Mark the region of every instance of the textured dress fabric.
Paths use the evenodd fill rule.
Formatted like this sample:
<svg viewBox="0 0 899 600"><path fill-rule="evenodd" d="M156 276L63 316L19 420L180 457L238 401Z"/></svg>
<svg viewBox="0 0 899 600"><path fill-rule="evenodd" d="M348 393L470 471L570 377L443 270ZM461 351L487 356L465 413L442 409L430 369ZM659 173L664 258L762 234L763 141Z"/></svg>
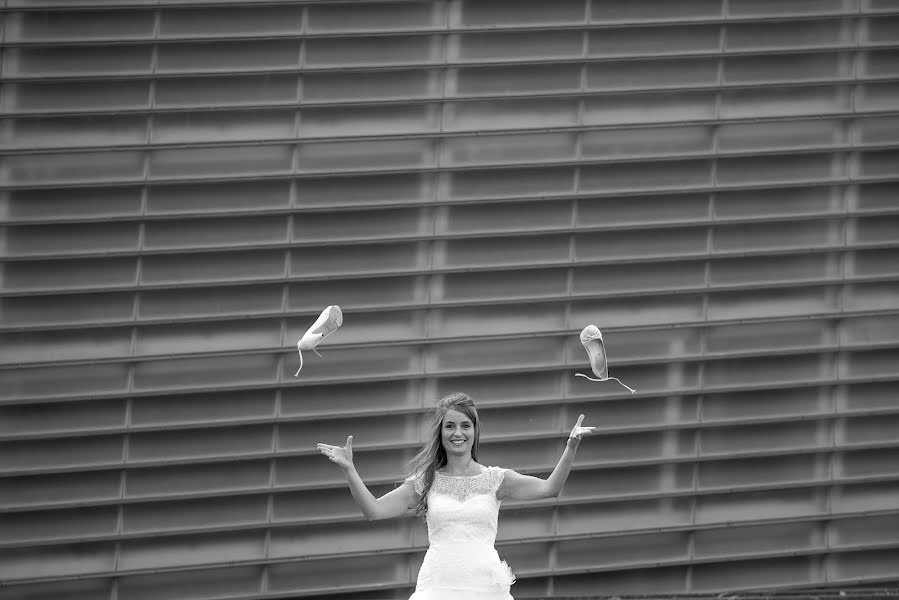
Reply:
<svg viewBox="0 0 899 600"><path fill-rule="evenodd" d="M503 479L504 469L497 467L487 467L479 475L459 477L436 474L428 496L427 519L429 546L419 573L415 592L409 600L512 600L509 589L515 578L505 562L501 561L494 547L500 502L496 497L496 492ZM417 493L423 492L421 478L410 477Z"/></svg>

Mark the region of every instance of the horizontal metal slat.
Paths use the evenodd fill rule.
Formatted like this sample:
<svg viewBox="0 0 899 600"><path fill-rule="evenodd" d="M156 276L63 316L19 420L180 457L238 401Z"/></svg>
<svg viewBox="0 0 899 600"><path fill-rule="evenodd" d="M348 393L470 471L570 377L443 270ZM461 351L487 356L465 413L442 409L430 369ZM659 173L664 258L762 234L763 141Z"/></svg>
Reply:
<svg viewBox="0 0 899 600"><path fill-rule="evenodd" d="M222 106L201 104L178 107L156 106L141 108L84 109L80 110L6 111L0 113L2 118L19 118L137 115L173 114L201 112L213 114L224 111L257 111L263 109L311 109L351 107L413 106L422 104L457 103L510 100L586 99L625 95L643 95L648 96L678 92L701 92L766 90L786 87L797 88L846 85L887 84L895 83L898 78L888 75L879 75L865 78L848 79L844 77L833 79L820 78L786 83L776 80L747 83L717 81L709 84L682 84L657 87L619 87L606 89L562 90L551 92L511 92L486 94L428 95L403 98L374 98L321 100L298 98L289 102L240 104ZM866 110L857 106L852 115L877 114L877 109ZM839 115L848 114L848 111L834 114Z"/></svg>
<svg viewBox="0 0 899 600"><path fill-rule="evenodd" d="M470 301L466 300L408 304L391 306L364 306L351 308L368 312L384 312L400 310L420 310L477 306L486 307L505 305L513 306L541 302L569 302L576 301L678 295L770 289L774 284L783 289L811 286L892 282L895 276L886 275L879 277L844 277L837 279L810 279L788 284L778 281L760 281L755 283L720 286L715 285L692 288L683 288L678 293L664 288L588 294L568 294L555 296L525 297ZM160 325L214 323L224 323L236 321L270 320L274 318L292 319L317 316L305 310L282 312L258 312L251 316L243 317L233 314L185 317L150 318L124 321L66 322L50 325L27 325L1 327L0 333L46 332L74 329L82 330ZM713 319L697 323L685 321L668 325L664 329L678 329L700 325L712 326L733 324L787 322L796 319L790 315L732 319ZM832 316L840 318L869 315L893 315L896 309L875 310L843 310L838 313L828 312L809 313L803 319L826 318ZM658 329L658 326L649 325L643 329Z"/></svg>
<svg viewBox="0 0 899 600"><path fill-rule="evenodd" d="M702 156L665 156L619 160L544 161L534 162L502 163L488 166L376 168L349 170L330 170L299 172L290 168L268 174L251 173L225 176L221 175L139 178L128 177L106 180L73 180L45 183L8 183L0 186L0 190L41 190L64 189L71 190L131 187L154 185L314 180L379 175L403 175L447 173L478 173L545 168L572 168L647 163L679 162L685 159L704 160L735 158L752 158L755 154L717 154ZM563 192L542 194L536 197L542 199L578 197L598 197L638 195L653 193L695 193L777 187L781 188L858 183L890 182L897 178L892 174L868 175L846 175L839 176L794 178L778 181L743 183L666 183L630 188L626 186L607 192L596 190L572 194ZM416 206L422 202L384 202L376 206ZM336 209L363 208L359 203L348 205L336 205ZM446 199L435 198L426 200L429 205L437 205ZM794 152L776 152L768 156L781 155L788 156L798 154ZM832 150L811 151L816 155L833 154ZM883 145L876 148L894 149L893 145ZM502 198L522 197L511 195Z"/></svg>
<svg viewBox="0 0 899 600"><path fill-rule="evenodd" d="M136 284L114 284L49 288L37 287L0 292L0 297L29 297L49 295L156 290L192 289L214 287L305 282L330 281L345 279L370 279L379 277L492 272L499 270L508 271L524 271L551 268L563 268L608 265L633 265L651 263L659 264L687 260L739 258L792 255L860 250L890 249L895 247L895 243L882 242L865 244L820 246L809 249L793 248L769 249L746 251L701 251L673 256L665 254L618 259L592 260L575 260L567 259L549 260L537 263L506 263L502 264L453 266L426 269L412 268L397 270L366 272L360 271L345 273L339 276L325 275L267 277L263 276L239 279L212 279L201 282L144 283ZM841 278L837 280L826 278L826 283L847 282L852 278ZM797 282L801 286L814 285L813 282ZM730 285L719 288L723 290L739 288ZM176 253L181 256L190 253ZM789 284L781 283L785 288ZM766 281L761 283L768 284L772 282Z"/></svg>
<svg viewBox="0 0 899 600"><path fill-rule="evenodd" d="M273 426L337 420L343 422L348 418L345 414L336 413L325 415L301 416L270 415L227 420L212 418L206 421L196 420L150 424L134 424L87 428L57 429L50 431L0 434L0 443L7 442L47 440L82 439L94 436L108 436L130 434L171 432L190 430L226 429L240 426L269 425ZM674 423L634 425L600 426L596 428L596 435L612 435L685 430L698 430L747 425L776 424L835 419L843 417L888 416L899 414L899 408L862 409L842 409L828 412L784 414L723 419L682 420ZM495 443L547 439L566 434L567 430L532 432L519 435L508 434L487 436L482 441ZM422 407L387 411L375 409L354 412L354 416L382 416L386 414L399 417L405 415L424 415L430 411ZM551 398L536 402L515 403L517 408L583 402L584 399L569 396L564 398ZM481 403L482 410L494 408L490 403ZM358 450L372 449L358 444ZM308 450L307 454L316 455L316 451ZM693 394L686 394L680 397L690 398Z"/></svg>
<svg viewBox="0 0 899 600"><path fill-rule="evenodd" d="M582 192L575 194L559 194L528 196L479 197L475 199L437 199L420 202L413 201L332 206L291 206L263 208L230 209L218 211L195 209L191 211L146 213L136 209L130 212L92 216L55 216L0 219L0 226L12 227L67 225L88 225L98 223L146 223L151 225L167 221L224 220L245 218L320 216L327 214L349 218L348 213L363 211L369 213L396 211L404 209L435 210L441 207L463 209L478 206L524 203L569 202L610 199L612 194ZM605 224L575 225L577 229L593 231L634 231L650 227L669 228L694 225L789 221L803 219L819 219L894 214L897 209L890 207L868 208L867 207L816 210L806 209L776 213L734 216L715 215L712 221L707 217L667 216L648 215L644 220L633 219ZM736 189L731 191L756 190L763 194L806 188L820 187L822 195L828 193L827 188L843 188L866 183L856 179L852 181L799 185L788 183ZM378 237L365 237L332 235L326 240L294 240L292 247L328 245L332 239L336 244L359 242L363 243ZM465 236L505 235L514 230L503 228L493 232L457 233L458 237ZM639 193L630 193L625 191L613 196L641 199ZM661 191L653 195L670 196L684 194L676 191ZM451 234L437 230L432 234L439 238ZM893 180L877 180L871 184L891 184ZM397 235L394 239L400 240L408 238ZM4 261L13 257L8 254ZM696 192L704 194L713 192Z"/></svg>
<svg viewBox="0 0 899 600"><path fill-rule="evenodd" d="M0 263L124 258L128 257L203 254L211 252L241 252L263 250L282 250L384 245L415 242L512 239L527 236L548 236L568 235L575 237L593 233L641 233L688 228L706 228L712 231L728 226L748 224L790 224L826 221L833 222L850 219L899 216L899 205L895 208L873 209L831 209L827 212L807 213L766 214L727 217L710 215L702 218L672 219L666 222L652 221L641 223L598 225L581 225L573 222L573 214L568 223L515 228L507 227L491 231L419 232L347 236L330 236L326 239L305 240L303 235L294 233L294 239L283 239L266 242L236 242L232 244L199 245L159 245L155 247L137 247L137 238L133 239L134 249L122 249L13 253L14 242L9 239L7 255L0 255ZM167 221L181 226L187 221L206 218L195 214L193 219L173 219L169 215L152 221L162 227ZM877 248L876 244L859 242L840 247L845 251ZM259 213L263 216L284 216L285 220L280 223L286 229L289 217L299 213L283 212L279 213ZM147 220L140 217L118 219L119 223L144 224ZM744 252L790 251L790 246L779 248L749 250ZM229 219L234 223L235 215L219 214L211 217L215 221ZM709 259L729 256L725 250L704 255ZM353 278L353 273L339 273L339 279ZM691 255L674 256L666 255L666 259L690 258ZM15 232L17 225L7 225L7 234ZM422 203L418 208L427 210L434 207ZM808 249L819 253L818 247Z"/></svg>
<svg viewBox="0 0 899 600"><path fill-rule="evenodd" d="M216 386L202 385L115 391L111 392L101 391L55 395L47 394L16 397L8 400L0 401L0 405L17 405L120 398L124 395L132 397L160 396L187 393L198 393L277 389L335 384L335 380L330 377L293 379L285 376L284 380L262 383L224 384ZM466 376L481 376L502 374L531 373L545 371L550 372L558 370L558 365L537 367L490 368L443 371L439 373L406 373L402 375L402 380L413 381L434 377L447 378ZM768 388L769 384L747 384L713 385L705 384L699 388L692 386L666 389L665 394L687 394L702 390L708 393L742 391ZM801 385L814 385L885 381L893 381L893 376L869 376L863 377L820 378L814 381L801 382ZM397 381L397 373L373 376L348 376L342 378L341 383L369 383ZM778 382L778 387L791 387L799 382L786 380ZM641 395L658 395L658 390L641 390ZM615 396L630 397L627 392L618 392Z"/></svg>
<svg viewBox="0 0 899 600"><path fill-rule="evenodd" d="M81 473L127 469L142 469L160 467L226 463L317 456L319 451L306 449L245 452L226 455L195 456L183 458L102 461L90 464L12 469L0 469L0 477L12 477L69 473ZM782 448L733 452L714 452L687 454L681 456L607 460L579 466L575 468L614 468L664 465L716 461L726 459L776 457L781 456L788 452L792 455L826 453L842 451L881 449L896 449L899 441L881 442L859 442L839 444L832 443L786 449ZM365 451L414 450L420 448L420 442L388 444L374 444L366 446ZM550 443L563 440L565 436L543 434L530 437L536 440L544 440ZM331 489L336 485L332 482L302 486L303 490ZM835 418L831 415L813 415L805 421L829 421ZM688 425L680 430L703 429L701 425ZM386 481L369 480L369 484L396 483L392 480ZM717 425L707 429L718 429Z"/></svg>
<svg viewBox="0 0 899 600"><path fill-rule="evenodd" d="M439 36L482 33L490 34L558 32L587 32L626 28L630 29L686 27L700 25L720 25L803 23L807 21L852 21L860 19L888 18L899 15L899 11L886 9L877 11L835 11L778 13L769 15L734 15L668 19L650 19L577 22L552 24L548 23L485 26L467 25L447 22L428 26L368 29L338 29L330 31L315 31L309 29L308 18L293 31L282 33L236 33L195 35L161 34L133 37L106 37L90 40L69 37L22 40L11 39L5 42L6 47L40 48L64 46L118 46L217 41L261 41L291 39L348 39L368 37L409 36ZM69 11L89 14L90 8L47 6L30 9L25 6L0 8L0 12L12 15L34 12L49 13ZM153 3L154 13L173 15L189 4ZM244 6L244 2L229 2L226 6L209 4L213 13ZM254 2L255 6L273 6L278 4L270 2ZM140 9L142 5L132 6L122 8ZM115 10L116 6L102 9L102 11ZM804 49L811 46L798 46Z"/></svg>
<svg viewBox="0 0 899 600"><path fill-rule="evenodd" d="M769 356L777 356L885 349L890 349L899 344L897 340L892 342L846 343L833 343L829 345L807 346L748 351L685 353L670 355L645 356L639 359L616 360L618 365L652 365L661 362L665 364ZM38 368L114 364L127 364L170 360L180 358L192 358L239 357L256 355L281 354L288 350L283 346L259 346L248 349L210 351L145 353L122 356L96 357L85 359L55 360L0 363L0 370L16 370ZM547 330L536 329L523 332L470 335L410 337L364 342L349 342L328 344L329 349L350 348L381 348L391 346L438 346L443 344L472 343L492 341L509 341L539 337L549 339L560 337L557 329ZM565 332L565 337L574 337L578 331ZM561 366L556 363L546 363L546 367L551 368ZM575 364L565 364L561 367L575 367ZM834 318L845 316L833 312ZM706 327L714 325L708 321L704 321ZM763 289L770 289L770 285L764 285Z"/></svg>
<svg viewBox="0 0 899 600"><path fill-rule="evenodd" d="M811 55L838 52L888 51L895 50L895 45L886 43L861 46L852 42L822 48L788 47L772 49L724 50L675 53L640 54L602 57L580 55L567 58L541 58L469 61L438 60L402 63L398 62L364 65L351 64L318 66L304 65L263 69L256 68L234 69L228 72L241 75L259 75L321 73L372 73L435 67L444 68L473 68L494 67L587 65L607 63L623 63L648 60L670 61L687 58L770 57L795 56L799 53ZM206 70L167 72L151 72L149 68L142 71L124 72L105 74L63 75L5 75L4 81L13 83L28 82L67 82L181 79L220 76L222 70ZM847 81L858 81L857 77L847 77ZM866 77L865 81L876 81Z"/></svg>
<svg viewBox="0 0 899 600"><path fill-rule="evenodd" d="M731 124L776 122L781 123L804 122L808 119L780 117L772 119L736 119L696 120L644 123L626 123L611 125L580 125L564 127L482 130L456 130L449 132L432 131L417 133L300 137L262 138L251 141L238 140L173 142L169 143L155 142L136 144L113 144L41 147L0 147L0 156L51 156L55 154L87 154L125 152L148 152L166 150L195 150L225 148L282 147L301 147L305 144L427 140L438 142L469 138L473 139L504 136L527 136L543 134L566 133L577 135L598 131L620 131L669 127L684 127L707 126L715 130ZM609 164L655 160L671 160L712 157L732 158L804 153L894 150L898 144L890 142L860 142L844 143L833 142L825 144L802 144L745 150L681 151L636 154L602 158L562 159L540 163L548 165ZM512 167L530 163L505 162L492 164L479 162L477 168ZM838 118L845 119L847 127L854 121L864 120L869 114L847 113ZM467 170L472 164L461 163L457 165L436 166L441 171ZM898 111L878 111L877 115L896 116Z"/></svg>

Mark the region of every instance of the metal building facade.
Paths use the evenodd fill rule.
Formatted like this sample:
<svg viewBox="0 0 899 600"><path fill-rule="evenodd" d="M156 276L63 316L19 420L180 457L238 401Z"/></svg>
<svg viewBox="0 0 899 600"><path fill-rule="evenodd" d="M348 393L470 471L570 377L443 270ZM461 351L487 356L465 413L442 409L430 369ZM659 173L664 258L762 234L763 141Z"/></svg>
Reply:
<svg viewBox="0 0 899 600"><path fill-rule="evenodd" d="M441 394L462 389L477 399L482 415L481 460L532 474L549 473L579 412L602 433L582 443L574 470L559 500L508 504L501 511L498 550L517 574L514 596L694 592L895 581L899 574L899 3L887 0L466 0L365 2L4 0L0 103L0 599L252 599L305 597L406 598L428 540L419 520L365 523L336 468L316 453L315 443L355 437L357 469L377 494L391 489L423 440L422 417ZM574 378L588 367L577 334L589 322L603 329L613 374L638 391ZM295 342L328 303L342 306L346 321L296 377Z"/></svg>

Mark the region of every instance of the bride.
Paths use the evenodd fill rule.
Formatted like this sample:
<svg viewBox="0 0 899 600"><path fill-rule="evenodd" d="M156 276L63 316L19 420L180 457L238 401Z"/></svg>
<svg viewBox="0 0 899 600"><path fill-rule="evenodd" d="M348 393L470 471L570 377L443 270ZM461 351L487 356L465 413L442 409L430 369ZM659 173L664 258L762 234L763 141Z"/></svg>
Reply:
<svg viewBox="0 0 899 600"><path fill-rule="evenodd" d="M428 528L429 547L419 573L415 592L409 600L510 600L509 589L515 578L494 550L499 506L503 499L526 500L556 497L567 479L581 436L591 434L595 428L580 426L585 416L581 414L570 434L565 451L550 476L545 480L498 467L485 467L476 461L480 429L476 407L467 393L453 393L441 399L436 406L431 439L411 462L410 473L401 486L376 499L367 488L353 465L351 435L343 447L318 443L319 451L343 470L354 499L368 521L417 514L425 517Z"/></svg>

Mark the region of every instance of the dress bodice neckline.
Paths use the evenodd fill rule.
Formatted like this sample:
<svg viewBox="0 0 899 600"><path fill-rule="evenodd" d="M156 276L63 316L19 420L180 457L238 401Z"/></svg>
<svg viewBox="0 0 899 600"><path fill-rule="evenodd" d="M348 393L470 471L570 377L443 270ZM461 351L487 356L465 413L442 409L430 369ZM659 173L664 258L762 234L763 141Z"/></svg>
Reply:
<svg viewBox="0 0 899 600"><path fill-rule="evenodd" d="M482 467L481 472L473 475L450 475L443 473L439 471L435 471L436 474L444 477L461 479L462 478L471 478L483 476L487 471L487 469Z"/></svg>

